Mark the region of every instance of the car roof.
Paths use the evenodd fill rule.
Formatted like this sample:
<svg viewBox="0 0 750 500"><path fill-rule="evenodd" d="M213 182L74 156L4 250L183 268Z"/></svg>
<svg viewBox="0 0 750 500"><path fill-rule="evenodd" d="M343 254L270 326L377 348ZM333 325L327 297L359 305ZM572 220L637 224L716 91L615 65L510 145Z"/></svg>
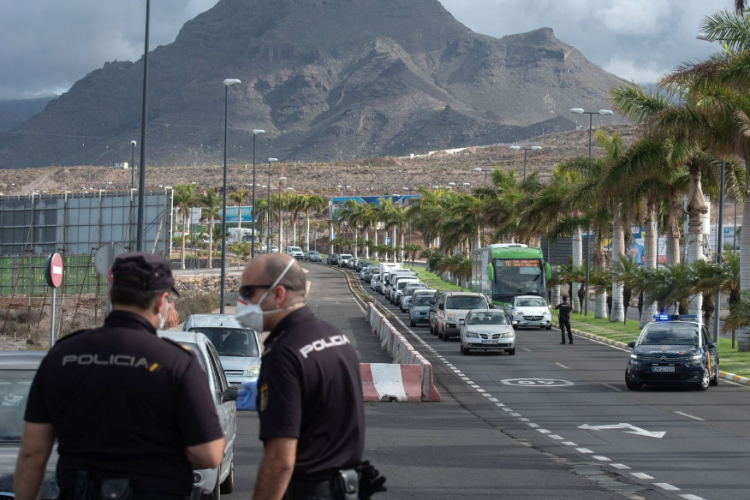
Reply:
<svg viewBox="0 0 750 500"><path fill-rule="evenodd" d="M204 336L203 334L196 332L187 331L167 330L158 330L157 334L161 338L166 338L176 342L180 342L196 344L198 343L198 336Z"/></svg>
<svg viewBox="0 0 750 500"><path fill-rule="evenodd" d="M484 294L472 292L466 292L450 291L445 293L448 296L473 296L485 298Z"/></svg>
<svg viewBox="0 0 750 500"><path fill-rule="evenodd" d="M472 309L469 314L478 313L490 313L488 312L500 314L505 314L502 310L494 309Z"/></svg>
<svg viewBox="0 0 750 500"><path fill-rule="evenodd" d="M5 351L0 353L0 370L36 370L44 357L45 357L48 351Z"/></svg>
<svg viewBox="0 0 750 500"><path fill-rule="evenodd" d="M520 295L515 297L517 299L519 299L524 298L522 299L531 298L539 298L543 299L545 298L538 295Z"/></svg>
<svg viewBox="0 0 750 500"><path fill-rule="evenodd" d="M241 329L246 329L236 319L234 315L224 314L194 314L189 316L186 322L190 321L192 327L225 327Z"/></svg>

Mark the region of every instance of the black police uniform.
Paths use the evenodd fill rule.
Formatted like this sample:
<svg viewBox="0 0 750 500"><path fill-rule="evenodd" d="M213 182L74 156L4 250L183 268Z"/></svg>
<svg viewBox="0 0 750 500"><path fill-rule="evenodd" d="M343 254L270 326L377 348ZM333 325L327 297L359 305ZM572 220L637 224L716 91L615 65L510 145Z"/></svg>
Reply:
<svg viewBox="0 0 750 500"><path fill-rule="evenodd" d="M175 343L157 337L155 328L141 315L115 310L106 319L103 327L70 335L61 339L44 358L31 386L25 416L26 422L51 424L57 433L59 458L56 475L62 498L76 498L77 481L88 483L90 498L98 500L101 480L127 478L135 500L140 495L155 499L184 498L191 494L193 482L192 467L185 455L185 447L202 444L222 438L223 434L208 386L206 375L194 354ZM141 261L135 274L154 289L169 288L173 285L171 272L165 274L163 266L169 264L163 259L155 267ZM123 267L133 276L132 266L125 262ZM151 274L138 276L144 265ZM118 284L116 261L113 271L115 284Z"/></svg>
<svg viewBox="0 0 750 500"><path fill-rule="evenodd" d="M562 337L562 344L565 344L565 333L567 328L567 332L570 345L573 343L573 339L570 321L570 314L572 310L572 306L568 302L564 302L555 307L559 312L559 320Z"/></svg>
<svg viewBox="0 0 750 500"><path fill-rule="evenodd" d="M295 466L291 482L286 494L285 499L329 498L336 499L343 498L338 482L339 470L355 468L362 460L364 444L364 408L358 355L344 334L335 327L317 318L311 310L305 306L291 313L280 322L267 339L258 385L257 403L260 420L260 438L264 441L274 438L296 438L298 442Z"/></svg>

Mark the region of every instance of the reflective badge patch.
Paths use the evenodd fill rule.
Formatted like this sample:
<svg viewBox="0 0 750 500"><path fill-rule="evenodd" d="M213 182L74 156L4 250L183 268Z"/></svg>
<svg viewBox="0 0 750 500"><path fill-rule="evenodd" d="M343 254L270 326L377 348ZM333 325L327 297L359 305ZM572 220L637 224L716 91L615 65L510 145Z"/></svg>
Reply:
<svg viewBox="0 0 750 500"><path fill-rule="evenodd" d="M264 384L260 389L259 393L260 397L259 408L260 412L262 412L266 409L268 401L268 385Z"/></svg>

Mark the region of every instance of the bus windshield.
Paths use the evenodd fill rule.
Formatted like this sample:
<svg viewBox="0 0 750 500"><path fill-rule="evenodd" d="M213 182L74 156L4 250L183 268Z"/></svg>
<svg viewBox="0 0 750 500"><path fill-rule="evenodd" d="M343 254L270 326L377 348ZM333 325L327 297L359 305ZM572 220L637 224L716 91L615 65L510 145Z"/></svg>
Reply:
<svg viewBox="0 0 750 500"><path fill-rule="evenodd" d="M545 294L542 265L540 259L496 259L494 263L495 279L493 285L493 299L505 302L510 302L513 297L520 295L535 295L544 296Z"/></svg>

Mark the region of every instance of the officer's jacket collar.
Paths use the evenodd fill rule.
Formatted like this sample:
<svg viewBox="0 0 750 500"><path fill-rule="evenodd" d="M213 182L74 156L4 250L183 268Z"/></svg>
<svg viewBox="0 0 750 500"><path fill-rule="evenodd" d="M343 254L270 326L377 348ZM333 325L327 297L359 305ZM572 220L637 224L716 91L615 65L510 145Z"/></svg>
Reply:
<svg viewBox="0 0 750 500"><path fill-rule="evenodd" d="M133 329L143 329L148 331L149 333L156 334L156 329L141 315L125 311L114 311L109 314L105 320L105 326L109 327Z"/></svg>
<svg viewBox="0 0 750 500"><path fill-rule="evenodd" d="M271 332L265 343L269 345L273 342L293 324L299 322L303 322L308 319L313 318L314 314L310 308L305 305L294 311L282 319Z"/></svg>

